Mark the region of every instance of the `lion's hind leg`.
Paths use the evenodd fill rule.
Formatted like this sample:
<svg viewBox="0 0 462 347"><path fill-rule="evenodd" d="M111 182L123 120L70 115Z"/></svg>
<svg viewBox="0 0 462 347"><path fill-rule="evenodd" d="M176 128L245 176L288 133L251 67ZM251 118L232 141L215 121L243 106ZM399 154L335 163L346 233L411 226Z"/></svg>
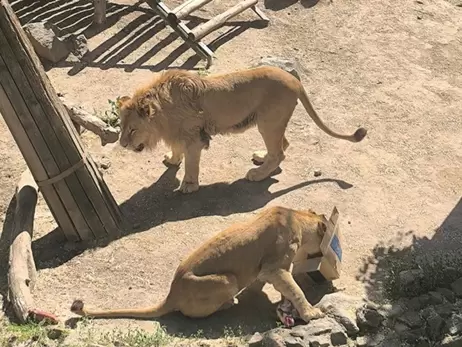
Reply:
<svg viewBox="0 0 462 347"><path fill-rule="evenodd" d="M324 315L318 308L314 308L307 300L303 292L293 278L291 273L288 271L283 269L279 269L263 275L265 280L273 285L276 290L280 292L282 296L288 299L296 309L301 319L307 322L313 319L324 317Z"/></svg>
<svg viewBox="0 0 462 347"><path fill-rule="evenodd" d="M266 159L267 151L262 150L260 151L255 151L253 154L252 159L256 165L262 165ZM283 142L282 147L284 152L286 151L290 144L289 143L285 136L283 138Z"/></svg>
<svg viewBox="0 0 462 347"><path fill-rule="evenodd" d="M191 274L186 276L182 279L185 296L182 301L181 307L178 309L183 315L194 318L206 317L218 311L229 308L234 305L234 297L238 294L239 289L236 277L232 274L217 274L201 276Z"/></svg>

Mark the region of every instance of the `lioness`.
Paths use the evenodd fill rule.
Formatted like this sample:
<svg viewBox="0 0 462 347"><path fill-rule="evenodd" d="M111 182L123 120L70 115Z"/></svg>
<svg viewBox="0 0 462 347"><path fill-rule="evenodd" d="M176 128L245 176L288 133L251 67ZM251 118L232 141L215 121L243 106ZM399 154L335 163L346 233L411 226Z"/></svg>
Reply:
<svg viewBox="0 0 462 347"><path fill-rule="evenodd" d="M181 262L176 271L168 294L164 300L155 306L136 309L102 310L87 309L80 300L74 301L70 310L76 314L98 318L155 318L174 311L180 311L183 315L194 318L205 317L234 305L237 294L246 288L253 290L261 290L265 282L271 283L281 294L293 304L300 318L306 321L324 316L320 310L311 306L290 272L291 263L298 250L303 247L303 252L310 254L320 253L320 245L326 229L327 220L324 215L319 215L310 210L306 211L294 210L282 207L272 207L264 210L250 220L234 225L212 237Z"/></svg>
<svg viewBox="0 0 462 347"><path fill-rule="evenodd" d="M311 104L301 82L289 73L279 68L265 66L236 72L205 77L183 70L170 70L157 77L148 85L134 92L133 97L123 96L118 101L121 126L120 145L139 152L148 147L153 148L161 139L171 148L171 152L165 155L166 163L179 165L185 156L185 173L180 189L185 194L199 189L199 164L202 149L209 147L209 141L213 135L243 132L256 124L264 140L267 151L254 152L253 159L263 164L259 167L250 169L245 177L252 181L259 181L268 177L285 158L284 151L290 146L285 136L285 130L299 99L317 126L333 137L359 143L366 135L367 130L359 127L353 135L341 135L329 129L318 116Z"/></svg>

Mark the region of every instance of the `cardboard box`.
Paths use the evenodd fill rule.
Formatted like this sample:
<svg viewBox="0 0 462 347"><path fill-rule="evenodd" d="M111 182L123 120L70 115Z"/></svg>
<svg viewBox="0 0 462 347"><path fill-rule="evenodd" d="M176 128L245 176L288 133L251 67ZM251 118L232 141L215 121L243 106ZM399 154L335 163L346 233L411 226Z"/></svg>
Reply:
<svg viewBox="0 0 462 347"><path fill-rule="evenodd" d="M339 213L336 207L334 207L331 216L327 222L326 231L320 246L321 250L320 254L308 256L302 249L297 253L293 263L292 273L306 273L316 282L332 281L340 277L342 254L342 243L338 223Z"/></svg>

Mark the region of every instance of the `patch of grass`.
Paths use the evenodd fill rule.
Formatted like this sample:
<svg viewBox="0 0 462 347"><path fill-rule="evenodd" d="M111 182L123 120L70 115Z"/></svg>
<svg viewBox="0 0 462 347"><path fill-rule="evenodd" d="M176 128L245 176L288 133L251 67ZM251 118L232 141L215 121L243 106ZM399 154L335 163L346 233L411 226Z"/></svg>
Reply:
<svg viewBox="0 0 462 347"><path fill-rule="evenodd" d="M209 75L210 73L211 72L206 69L202 67L198 69L197 74L202 77L205 77Z"/></svg>
<svg viewBox="0 0 462 347"><path fill-rule="evenodd" d="M128 331L116 329L102 335L98 342L102 344L115 344L121 347L158 347L167 345L172 339L163 328L159 326L153 333L150 333L138 328L131 329L127 330Z"/></svg>
<svg viewBox="0 0 462 347"><path fill-rule="evenodd" d="M119 99L119 97L117 97L115 101L113 100L108 99L108 103L110 107L110 109L109 110L105 110L104 113L98 112L95 109L95 115L101 119L107 124L112 127L119 127L120 125L120 119L119 117L117 103Z"/></svg>
<svg viewBox="0 0 462 347"><path fill-rule="evenodd" d="M44 346L49 346L51 341L48 337L48 328L41 324L30 322L23 324L9 324L5 322L0 322L0 346L14 346L23 343L27 343L28 346L35 346L39 347ZM68 334L67 330L61 330L62 335L54 341L59 345ZM49 328L53 330L53 327Z"/></svg>

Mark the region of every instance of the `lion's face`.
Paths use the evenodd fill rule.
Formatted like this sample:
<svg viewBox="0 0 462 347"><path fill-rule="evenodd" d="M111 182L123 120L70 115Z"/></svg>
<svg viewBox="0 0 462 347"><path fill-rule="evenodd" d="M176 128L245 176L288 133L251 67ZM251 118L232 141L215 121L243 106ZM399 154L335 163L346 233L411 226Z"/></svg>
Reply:
<svg viewBox="0 0 462 347"><path fill-rule="evenodd" d="M128 97L123 97L119 99L119 112L121 132L119 142L122 147L138 152L142 151L147 147L153 147L157 141L153 141L154 133L153 135L153 130L149 123L149 118L140 114L135 105L131 102L132 100Z"/></svg>

